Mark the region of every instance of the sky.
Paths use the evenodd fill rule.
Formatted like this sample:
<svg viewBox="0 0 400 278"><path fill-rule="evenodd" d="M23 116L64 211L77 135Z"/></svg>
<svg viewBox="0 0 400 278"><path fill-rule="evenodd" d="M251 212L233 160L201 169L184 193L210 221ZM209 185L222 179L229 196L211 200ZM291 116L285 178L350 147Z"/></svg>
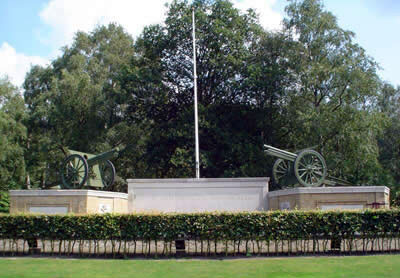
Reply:
<svg viewBox="0 0 400 278"><path fill-rule="evenodd" d="M8 76L12 83L18 86L22 85L25 75L32 65L48 65L51 61L61 54L61 48L66 45L70 45L76 32L80 31L91 32L96 26L112 22L116 22L122 25L134 38L138 36L146 25L161 23L165 17L166 8L165 3L172 0L33 0L0 0L0 76ZM340 27L356 33L355 41L365 49L368 55L374 58L379 64L381 68L379 74L382 79L396 86L400 86L400 0L323 0L325 7L337 17ZM236 7L244 11L249 8L255 9L260 17L260 22L267 30L274 30L278 29L285 14L284 9L287 0L231 0Z"/></svg>

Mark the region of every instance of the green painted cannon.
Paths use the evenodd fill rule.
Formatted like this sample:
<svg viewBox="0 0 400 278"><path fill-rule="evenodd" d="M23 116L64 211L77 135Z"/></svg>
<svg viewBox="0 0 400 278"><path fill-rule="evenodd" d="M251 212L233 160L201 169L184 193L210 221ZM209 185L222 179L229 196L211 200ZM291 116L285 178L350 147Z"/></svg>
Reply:
<svg viewBox="0 0 400 278"><path fill-rule="evenodd" d="M317 187L326 182L327 174L327 168L325 160L321 154L311 148L302 150L294 153L282 150L268 145L264 145L266 154L271 156L278 157L273 166L273 175L275 182L283 186L288 186L298 184L308 187Z"/></svg>
<svg viewBox="0 0 400 278"><path fill-rule="evenodd" d="M67 189L95 188L98 189L111 189L115 179L115 168L110 159L117 157L120 149L116 148L109 151L96 155L76 151L72 150L68 150L68 154L63 162L60 172L61 176L61 184L62 188Z"/></svg>

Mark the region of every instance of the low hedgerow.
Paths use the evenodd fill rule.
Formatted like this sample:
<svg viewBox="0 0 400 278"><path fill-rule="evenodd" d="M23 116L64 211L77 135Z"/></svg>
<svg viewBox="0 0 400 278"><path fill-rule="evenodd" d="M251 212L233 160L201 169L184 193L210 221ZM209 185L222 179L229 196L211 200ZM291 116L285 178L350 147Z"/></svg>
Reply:
<svg viewBox="0 0 400 278"><path fill-rule="evenodd" d="M86 241L91 241L95 244L101 242L111 242L113 251L120 253L125 251L127 242L134 242L136 249L136 242L154 242L157 249L157 242L163 242L165 251L171 243L177 239L182 238L188 241L201 242L201 253L203 253L203 242L207 243L208 252L218 253L217 243L226 246L225 253L228 249L228 243L237 247L239 253L241 243L246 243L246 254L248 251L248 243L256 243L257 249L256 253L262 253L261 243L269 248L273 244L276 252L286 244L285 250L290 253L292 249L292 242L298 251L306 251L301 242L311 242L311 251L315 251L321 245L317 242L325 241L325 246L328 241L343 240L348 244L347 250L352 250L352 243L356 240L362 241L362 250L366 251L368 243L378 240L378 248L386 246L386 250L397 250L400 236L400 210L394 210L334 211L291 211L220 213L185 213L163 214L107 214L85 215L0 215L0 239L14 241L23 240L29 242L33 239L52 242L57 241L60 245L64 242L82 244ZM378 251L375 246L370 244L372 251ZM216 246L212 252L210 245Z"/></svg>

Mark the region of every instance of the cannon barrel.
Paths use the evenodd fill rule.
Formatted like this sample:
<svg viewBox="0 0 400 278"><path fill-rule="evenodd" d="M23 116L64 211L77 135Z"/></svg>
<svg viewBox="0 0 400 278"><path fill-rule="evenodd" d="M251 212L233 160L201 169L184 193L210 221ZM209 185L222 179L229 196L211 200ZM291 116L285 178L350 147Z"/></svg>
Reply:
<svg viewBox="0 0 400 278"><path fill-rule="evenodd" d="M273 147L269 145L264 145L265 149L265 153L268 155L280 158L286 160L292 161L292 162L296 159L297 155L297 154L286 151Z"/></svg>
<svg viewBox="0 0 400 278"><path fill-rule="evenodd" d="M89 166L91 166L107 160L109 160L118 156L119 150L119 148L115 148L111 150L94 156L87 159L87 162Z"/></svg>

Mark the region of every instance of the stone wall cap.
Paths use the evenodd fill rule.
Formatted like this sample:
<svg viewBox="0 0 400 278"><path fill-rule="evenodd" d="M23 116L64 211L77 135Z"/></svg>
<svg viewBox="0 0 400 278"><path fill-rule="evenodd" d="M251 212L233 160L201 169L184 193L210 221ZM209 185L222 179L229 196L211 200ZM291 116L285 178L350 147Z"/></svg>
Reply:
<svg viewBox="0 0 400 278"><path fill-rule="evenodd" d="M202 178L198 179L194 178L180 178L158 179L127 179L128 183L192 183L211 182L228 182L237 181L241 182L254 181L262 181L269 182L270 178L268 177L249 177L251 178L245 177L247 178Z"/></svg>
<svg viewBox="0 0 400 278"><path fill-rule="evenodd" d="M387 186L351 186L349 187L302 187L287 189L282 190L272 191L268 193L268 197L283 196L287 195L302 194L320 194L343 193L385 193L389 194L390 190Z"/></svg>
<svg viewBox="0 0 400 278"><path fill-rule="evenodd" d="M248 187L256 187L261 188L268 187L269 177L257 177L255 178L205 178L197 179L193 178L187 179L128 179L128 187L131 188L141 189L160 188L166 189L169 188L225 188Z"/></svg>
<svg viewBox="0 0 400 278"><path fill-rule="evenodd" d="M82 189L80 190L57 190L51 189L49 190L9 190L10 196L32 196L32 197L36 196L40 197L49 196L77 196L100 197L115 198L128 199L128 193L114 192L107 191L87 190Z"/></svg>

